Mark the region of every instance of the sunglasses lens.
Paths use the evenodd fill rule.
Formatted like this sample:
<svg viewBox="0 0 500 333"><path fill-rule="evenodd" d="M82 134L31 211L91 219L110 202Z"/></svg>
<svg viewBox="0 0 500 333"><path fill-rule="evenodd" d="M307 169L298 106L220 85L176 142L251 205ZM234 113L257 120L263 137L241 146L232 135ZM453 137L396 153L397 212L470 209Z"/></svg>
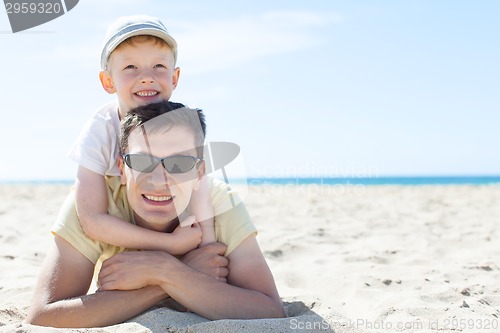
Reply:
<svg viewBox="0 0 500 333"><path fill-rule="evenodd" d="M191 170L195 166L196 162L196 158L189 156L171 156L163 160L163 164L165 168L169 173L174 174L178 174L185 173Z"/></svg>
<svg viewBox="0 0 500 333"><path fill-rule="evenodd" d="M152 172L158 163L159 162L152 157L153 156L145 155L126 155L125 158L125 163L132 169L141 172L145 173L149 173Z"/></svg>

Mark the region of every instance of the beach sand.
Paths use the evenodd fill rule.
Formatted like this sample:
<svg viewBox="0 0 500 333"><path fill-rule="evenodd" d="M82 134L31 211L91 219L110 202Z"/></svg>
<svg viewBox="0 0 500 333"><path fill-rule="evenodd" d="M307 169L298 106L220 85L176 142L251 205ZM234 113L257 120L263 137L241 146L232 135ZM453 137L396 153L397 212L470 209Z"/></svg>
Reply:
<svg viewBox="0 0 500 333"><path fill-rule="evenodd" d="M49 230L70 187L65 185L4 185L0 188L0 332L314 332L319 331L356 332L500 332L500 189L500 185L468 186L368 186L272 185L250 186L245 202L259 231L258 240L273 273L289 317L282 319L208 321L194 314L182 313L163 307L153 309L125 323L104 328L71 330L36 327L20 323L26 314L39 269L52 237Z"/></svg>

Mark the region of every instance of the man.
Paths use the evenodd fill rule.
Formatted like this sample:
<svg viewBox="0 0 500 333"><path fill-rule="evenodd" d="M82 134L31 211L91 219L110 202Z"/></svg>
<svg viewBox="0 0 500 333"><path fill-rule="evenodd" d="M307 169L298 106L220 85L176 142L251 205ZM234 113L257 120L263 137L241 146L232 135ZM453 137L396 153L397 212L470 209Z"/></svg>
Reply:
<svg viewBox="0 0 500 333"><path fill-rule="evenodd" d="M248 216L242 204L224 213L229 187L214 180L212 194L214 200L216 237L219 242L191 251L179 259L163 251L128 251L92 240L85 236L76 218L73 198L67 200L53 229L54 243L44 262L26 321L31 324L58 327L91 327L111 325L125 321L170 297L191 311L210 319L284 317L284 311L273 278L255 239L255 229L248 218L235 221L232 210L243 210L242 216ZM201 228L197 223L187 227L179 227L179 215L183 215L204 172L202 149L205 129L204 118L201 111L184 108L175 110L175 103L161 102L136 108L123 119L120 140L122 158L119 163L121 178L111 178L108 182L109 212L144 228L165 232L173 232L185 228ZM87 294L92 282L93 273L99 257L104 258L98 281L99 292Z"/></svg>

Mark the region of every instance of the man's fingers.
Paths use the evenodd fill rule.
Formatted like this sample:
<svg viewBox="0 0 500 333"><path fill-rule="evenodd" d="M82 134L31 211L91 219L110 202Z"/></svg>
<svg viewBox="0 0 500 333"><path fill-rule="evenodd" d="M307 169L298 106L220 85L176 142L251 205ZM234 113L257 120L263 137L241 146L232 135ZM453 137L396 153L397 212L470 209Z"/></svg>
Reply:
<svg viewBox="0 0 500 333"><path fill-rule="evenodd" d="M99 284L99 288L98 290L99 292L113 290L118 290L118 288L114 285L114 281L107 281Z"/></svg>
<svg viewBox="0 0 500 333"><path fill-rule="evenodd" d="M221 264L219 265L222 267L228 267L229 263L229 259L223 256L221 256L220 258L219 256Z"/></svg>
<svg viewBox="0 0 500 333"><path fill-rule="evenodd" d="M225 267L220 267L219 270L219 279L224 279L225 281L225 279L229 274L229 270Z"/></svg>
<svg viewBox="0 0 500 333"><path fill-rule="evenodd" d="M99 272L98 276L98 280L99 284L101 284L103 279L105 279L105 277L109 275L108 270L104 267L102 267Z"/></svg>
<svg viewBox="0 0 500 333"><path fill-rule="evenodd" d="M101 274L100 273L98 279L97 283L98 287L98 291L102 291L109 290L110 282L108 277L106 276L101 276Z"/></svg>
<svg viewBox="0 0 500 333"><path fill-rule="evenodd" d="M105 280L115 271L117 267L118 266L115 266L120 264L120 258L121 258L120 254L118 254L111 257L104 261L103 262L100 270L98 276L98 282L100 286L104 283L108 281Z"/></svg>
<svg viewBox="0 0 500 333"><path fill-rule="evenodd" d="M224 244L217 242L212 243L208 244L203 248L221 256L223 256L225 253L227 249L227 246Z"/></svg>
<svg viewBox="0 0 500 333"><path fill-rule="evenodd" d="M98 279L101 280L112 273L113 269L113 260L110 260L114 257L111 257L103 262L101 268L99 272Z"/></svg>

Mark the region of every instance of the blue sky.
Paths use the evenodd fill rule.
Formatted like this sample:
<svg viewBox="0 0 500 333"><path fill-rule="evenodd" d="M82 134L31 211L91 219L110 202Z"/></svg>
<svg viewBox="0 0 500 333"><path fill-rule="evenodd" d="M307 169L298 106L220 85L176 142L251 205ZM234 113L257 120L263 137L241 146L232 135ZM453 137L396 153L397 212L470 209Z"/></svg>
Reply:
<svg viewBox="0 0 500 333"><path fill-rule="evenodd" d="M108 24L120 15L147 14L160 17L179 44L180 84L171 99L206 111L210 141L232 141L240 145L247 176L313 176L462 175L500 174L500 47L498 42L500 3L496 1L303 1L192 1L84 0L64 16L22 33L12 34L5 11L0 12L0 34L2 70L0 109L2 116L0 131L1 149L0 180L73 179L77 168L65 155L84 123L99 106L114 98L103 91L98 80L100 47Z"/></svg>

